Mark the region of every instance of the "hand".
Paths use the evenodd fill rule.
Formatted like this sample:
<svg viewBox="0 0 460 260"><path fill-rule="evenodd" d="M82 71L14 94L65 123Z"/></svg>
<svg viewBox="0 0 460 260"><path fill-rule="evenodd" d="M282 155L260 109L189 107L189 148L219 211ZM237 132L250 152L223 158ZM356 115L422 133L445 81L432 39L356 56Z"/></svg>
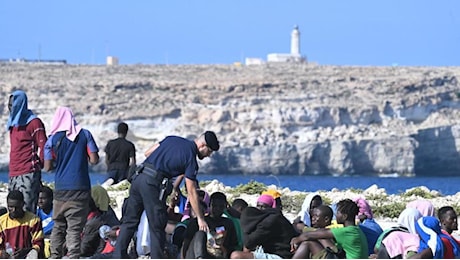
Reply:
<svg viewBox="0 0 460 260"><path fill-rule="evenodd" d="M200 230L205 232L209 232L209 228L208 225L204 219L200 219L199 217L198 222L199 231Z"/></svg>
<svg viewBox="0 0 460 260"><path fill-rule="evenodd" d="M291 247L291 252L295 252L297 249L300 243L302 242L300 238L299 237L295 237L293 238L292 238L290 243Z"/></svg>

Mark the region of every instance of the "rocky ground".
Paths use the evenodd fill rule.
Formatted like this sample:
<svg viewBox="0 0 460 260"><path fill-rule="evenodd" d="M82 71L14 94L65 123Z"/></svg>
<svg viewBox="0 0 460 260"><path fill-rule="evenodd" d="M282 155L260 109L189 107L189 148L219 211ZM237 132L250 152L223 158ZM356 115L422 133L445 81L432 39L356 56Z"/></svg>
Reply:
<svg viewBox="0 0 460 260"><path fill-rule="evenodd" d="M221 140L222 148L212 159L203 161L202 171L210 173L283 174L373 174L384 173L449 175L457 173L460 168L460 156L457 147L460 143L458 75L460 67L374 67L318 66L306 64L268 64L257 66L213 65L145 65L97 66L29 64L0 64L0 91L5 100L0 106L0 120L6 123L8 112L6 107L8 96L14 89L24 89L28 95L30 107L40 116L48 128L57 105L71 106L79 123L92 131L101 150L110 138L116 138L115 127L119 121L126 121L131 127L129 138L136 144L139 162L143 160L143 153L150 145L168 135L175 134L192 138L207 129L214 130ZM2 169L6 169L9 149L8 134L2 130L0 137L4 144L0 149ZM102 163L92 170L105 170Z"/></svg>

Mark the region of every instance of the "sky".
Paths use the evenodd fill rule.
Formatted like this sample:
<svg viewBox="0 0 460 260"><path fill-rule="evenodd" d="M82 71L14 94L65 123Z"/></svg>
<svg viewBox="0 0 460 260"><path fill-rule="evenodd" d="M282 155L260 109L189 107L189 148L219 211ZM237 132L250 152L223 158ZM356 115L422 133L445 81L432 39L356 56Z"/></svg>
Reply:
<svg viewBox="0 0 460 260"><path fill-rule="evenodd" d="M248 57L266 60L269 53L290 53L290 34L295 25L299 25L301 54L310 62L326 65L389 66L460 66L460 1L456 0L290 0L283 1L267 0L131 0L78 0L45 0L37 1L16 0L0 2L0 59L64 59L71 64L105 64L107 56L116 56L121 64L230 64L243 61Z"/></svg>

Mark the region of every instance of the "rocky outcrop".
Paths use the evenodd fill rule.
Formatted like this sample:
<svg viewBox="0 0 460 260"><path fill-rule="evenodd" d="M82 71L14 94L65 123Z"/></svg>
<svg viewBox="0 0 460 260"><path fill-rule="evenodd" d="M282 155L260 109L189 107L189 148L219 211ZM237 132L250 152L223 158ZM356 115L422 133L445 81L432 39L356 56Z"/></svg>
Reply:
<svg viewBox="0 0 460 260"><path fill-rule="evenodd" d="M460 157L457 143L460 143L460 93L458 80L460 68L452 67L361 67L317 66L305 64L268 64L257 66L211 65L149 65L101 66L24 64L0 64L0 89L5 101L0 105L1 121L6 122L8 114L6 106L8 96L15 88L27 91L30 106L49 127L56 106L63 105L71 107L81 125L91 130L102 151L108 139L115 138L115 125L121 121L128 122L131 131L128 138L136 144L139 162L144 159L143 152L154 143L171 134L192 138L208 129L215 131L222 143L222 149L211 158L202 161L201 171L211 173L290 174L308 175L315 174L385 174L450 175L459 172ZM7 132L0 132L0 139L5 145L0 148L4 168L8 160L9 145ZM104 170L105 166L101 163L93 170Z"/></svg>

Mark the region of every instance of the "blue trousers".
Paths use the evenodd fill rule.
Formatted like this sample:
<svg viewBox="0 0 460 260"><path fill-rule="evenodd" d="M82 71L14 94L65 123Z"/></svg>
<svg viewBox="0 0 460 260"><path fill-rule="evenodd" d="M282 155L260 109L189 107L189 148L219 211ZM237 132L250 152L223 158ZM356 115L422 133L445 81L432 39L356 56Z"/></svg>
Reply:
<svg viewBox="0 0 460 260"><path fill-rule="evenodd" d="M145 209L149 223L150 240L150 258L161 259L163 256L166 238L165 228L167 223L167 215L165 199L159 200L161 178L156 178L142 173L134 176L131 185L128 198L126 202L126 207L123 213L122 222L113 257L117 259L124 259L129 258L127 251L128 246L134 234L138 227L143 210Z"/></svg>

